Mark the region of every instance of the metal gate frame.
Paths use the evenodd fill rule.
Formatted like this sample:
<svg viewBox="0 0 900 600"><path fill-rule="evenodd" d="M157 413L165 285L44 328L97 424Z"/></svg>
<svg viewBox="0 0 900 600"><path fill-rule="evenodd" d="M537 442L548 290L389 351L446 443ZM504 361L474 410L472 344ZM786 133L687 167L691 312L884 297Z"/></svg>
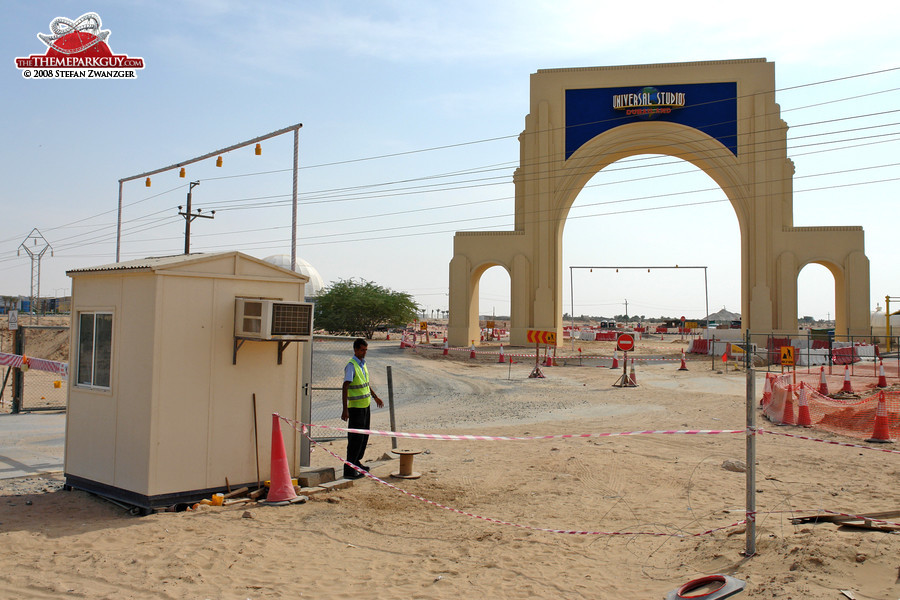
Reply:
<svg viewBox="0 0 900 600"><path fill-rule="evenodd" d="M311 423L339 426L345 426L344 422L340 419L342 407L340 398L343 382L343 367L352 355L352 343L358 337L352 336L340 336L314 335L311 348L310 417ZM346 434L334 432L329 435L328 430L314 429L311 433L311 438L318 442L345 438ZM338 359L334 360L332 353L339 353Z"/></svg>
<svg viewBox="0 0 900 600"><path fill-rule="evenodd" d="M38 374L49 380L53 376L48 373L13 367L12 372L13 378L12 413L48 411L67 411L67 391L61 405L29 406L25 399L26 378L30 378L33 383ZM14 353L24 356L28 355L26 348L27 344L27 337L26 330L69 330L70 326L53 326L19 325L14 338ZM65 382L61 388L67 389ZM61 380L65 381L62 376L58 376Z"/></svg>

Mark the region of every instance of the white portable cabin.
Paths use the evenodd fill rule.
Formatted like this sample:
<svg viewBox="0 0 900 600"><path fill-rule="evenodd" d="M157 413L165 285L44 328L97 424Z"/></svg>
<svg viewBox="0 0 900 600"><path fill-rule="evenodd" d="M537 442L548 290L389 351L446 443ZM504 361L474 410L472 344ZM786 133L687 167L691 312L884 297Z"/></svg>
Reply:
<svg viewBox="0 0 900 600"><path fill-rule="evenodd" d="M312 306L302 302L307 277L238 252L150 258L68 271L72 281L72 317L65 453L65 485L97 493L146 510L195 501L226 489L226 477L232 488L269 478L273 412L299 421L308 409L309 346L303 333L312 333ZM267 303L269 319L273 302L298 308L308 323L292 323L290 335L271 333L271 323L244 321L236 311L248 309L252 318ZM282 430L291 473L299 471L301 445L300 434L285 425Z"/></svg>

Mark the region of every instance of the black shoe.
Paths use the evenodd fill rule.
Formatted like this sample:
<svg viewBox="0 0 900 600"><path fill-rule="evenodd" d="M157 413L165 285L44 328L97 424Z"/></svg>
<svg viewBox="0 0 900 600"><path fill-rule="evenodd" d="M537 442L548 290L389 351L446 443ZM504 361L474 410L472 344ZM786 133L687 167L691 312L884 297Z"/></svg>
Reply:
<svg viewBox="0 0 900 600"><path fill-rule="evenodd" d="M353 471L353 472L349 474L345 473L344 475L344 479L354 480L357 479L364 477L364 474L356 471Z"/></svg>
<svg viewBox="0 0 900 600"><path fill-rule="evenodd" d="M370 472L370 467L365 465L357 465L359 468L367 472Z"/></svg>

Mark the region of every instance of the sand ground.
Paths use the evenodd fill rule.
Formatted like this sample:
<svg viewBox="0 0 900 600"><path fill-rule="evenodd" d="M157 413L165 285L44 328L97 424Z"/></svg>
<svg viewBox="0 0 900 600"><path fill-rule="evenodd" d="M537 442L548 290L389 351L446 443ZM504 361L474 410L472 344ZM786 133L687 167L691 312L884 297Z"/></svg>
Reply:
<svg viewBox="0 0 900 600"><path fill-rule="evenodd" d="M461 598L659 598L692 578L723 572L747 582L746 598L838 599L846 589L859 599L900 599L900 534L838 527L829 523L792 525L790 517L823 509L855 514L898 509L899 455L770 435L758 436L756 557L744 558L745 474L724 468L725 461L745 461L744 434L712 435L645 435L517 441L401 440L400 447L422 450L413 464L421 479L397 480L388 475L399 466L390 456L391 439L373 436L366 458L373 461L372 474L428 501L422 501L371 479L357 481L350 488L312 497L307 504L279 508L247 505L133 517L117 506L79 491L63 491L59 475L0 482L0 584L8 597L29 598ZM398 430L415 432L527 436L681 429L744 429L746 376L741 372L717 373L707 361L689 362L690 372L677 371L677 362L639 366L637 389L613 388L618 373L605 368L573 366L545 369L546 379L527 379L532 363L509 365L448 359L396 349L376 355L393 368L395 387L404 400L397 408ZM340 465L326 450L343 454L343 442L330 442L313 451L313 465ZM373 429L388 429L388 411L373 414ZM808 430L778 427L778 431L808 435ZM580 531L587 534L551 533L548 529ZM824 439L854 442L822 433Z"/></svg>

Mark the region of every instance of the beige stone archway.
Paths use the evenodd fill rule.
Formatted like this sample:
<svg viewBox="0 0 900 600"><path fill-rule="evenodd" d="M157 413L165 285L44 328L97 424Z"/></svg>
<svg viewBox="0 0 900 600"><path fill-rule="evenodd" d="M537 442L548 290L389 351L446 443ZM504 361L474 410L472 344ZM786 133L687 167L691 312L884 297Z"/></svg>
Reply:
<svg viewBox="0 0 900 600"><path fill-rule="evenodd" d="M562 340L562 235L569 208L592 176L616 160L639 154L664 154L687 160L708 174L726 193L738 218L741 236L741 285L743 326L757 333L792 333L797 331L797 278L803 266L813 261L826 265L835 276L836 328L839 333L863 334L869 331L869 268L862 227L793 227L792 179L795 169L786 152L787 126L775 101L774 63L759 59L708 62L542 70L532 75L530 109L520 141L520 165L515 174L515 223L513 231L456 232L450 270L449 343L459 347L479 340L478 287L481 275L489 266L502 265L510 275L511 303L511 344L524 345L527 329L555 330Z"/></svg>

